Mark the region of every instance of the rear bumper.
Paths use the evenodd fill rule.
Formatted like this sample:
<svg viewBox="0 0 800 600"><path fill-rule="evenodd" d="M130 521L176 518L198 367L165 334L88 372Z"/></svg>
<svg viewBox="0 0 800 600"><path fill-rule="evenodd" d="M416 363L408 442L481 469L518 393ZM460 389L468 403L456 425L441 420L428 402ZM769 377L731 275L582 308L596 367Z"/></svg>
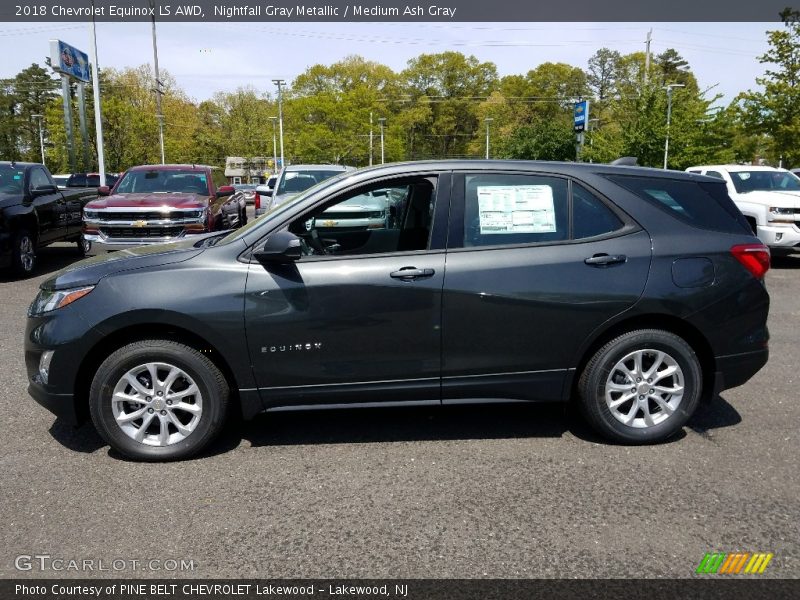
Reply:
<svg viewBox="0 0 800 600"><path fill-rule="evenodd" d="M740 354L716 357L716 368L714 390L716 394L728 389L740 386L747 382L767 363L769 356L768 347L761 350Z"/></svg>

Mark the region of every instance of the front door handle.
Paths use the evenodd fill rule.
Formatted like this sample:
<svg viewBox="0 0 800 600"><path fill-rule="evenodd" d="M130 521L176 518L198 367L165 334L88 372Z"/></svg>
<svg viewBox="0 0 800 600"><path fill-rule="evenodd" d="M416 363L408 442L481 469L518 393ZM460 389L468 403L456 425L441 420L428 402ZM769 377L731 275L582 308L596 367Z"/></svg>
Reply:
<svg viewBox="0 0 800 600"><path fill-rule="evenodd" d="M430 268L420 269L413 267L404 267L399 270L390 273L390 277L407 281L431 277L435 274L435 270Z"/></svg>
<svg viewBox="0 0 800 600"><path fill-rule="evenodd" d="M600 267L607 266L613 264L625 263L627 260L627 255L609 255L604 253L602 254L596 254L589 258L586 258L584 262L588 265Z"/></svg>

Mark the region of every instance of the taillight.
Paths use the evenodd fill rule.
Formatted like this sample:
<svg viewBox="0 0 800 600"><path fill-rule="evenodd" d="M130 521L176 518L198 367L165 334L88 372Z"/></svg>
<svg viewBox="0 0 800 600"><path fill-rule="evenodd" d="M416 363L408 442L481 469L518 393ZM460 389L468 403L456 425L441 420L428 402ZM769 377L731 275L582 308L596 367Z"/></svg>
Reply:
<svg viewBox="0 0 800 600"><path fill-rule="evenodd" d="M260 196L258 192L255 192L254 197L254 205L255 209L260 209L261 207L261 201Z"/></svg>
<svg viewBox="0 0 800 600"><path fill-rule="evenodd" d="M730 251L735 258L755 277L759 279L763 278L770 267L770 252L768 247L762 244L741 244L732 247Z"/></svg>

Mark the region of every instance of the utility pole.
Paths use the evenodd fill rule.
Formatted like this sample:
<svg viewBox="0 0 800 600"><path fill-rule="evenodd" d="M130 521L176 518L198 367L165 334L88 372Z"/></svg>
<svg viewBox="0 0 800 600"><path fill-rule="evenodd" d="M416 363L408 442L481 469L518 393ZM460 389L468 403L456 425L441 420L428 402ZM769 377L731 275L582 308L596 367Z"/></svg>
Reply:
<svg viewBox="0 0 800 600"><path fill-rule="evenodd" d="M373 166L373 113L371 110L370 115L370 120L369 141L369 166Z"/></svg>
<svg viewBox="0 0 800 600"><path fill-rule="evenodd" d="M159 73L157 46L154 0L149 0L150 7L153 9L152 16L152 37L154 57L154 67L156 103L157 112L156 116L159 124L159 133L161 157L161 163L165 165L164 132L164 116L162 110L162 100L161 96L163 95L162 84Z"/></svg>
<svg viewBox="0 0 800 600"><path fill-rule="evenodd" d="M384 133L384 129L386 118L382 117L378 119L380 126L381 155L381 164L385 164L385 156Z"/></svg>
<svg viewBox="0 0 800 600"><path fill-rule="evenodd" d="M279 79L275 79L271 81L278 87L279 125L280 139L280 160L281 168L285 167L284 160L284 145L283 124L282 101L282 86L286 84L285 80Z"/></svg>
<svg viewBox="0 0 800 600"><path fill-rule="evenodd" d="M276 129L276 124L278 117L273 116L268 118L272 121L273 131L273 169L276 174L278 170L277 154Z"/></svg>
<svg viewBox="0 0 800 600"><path fill-rule="evenodd" d="M40 141L41 159L42 164L45 165L45 156L43 138L43 128L42 124L43 114L34 114L30 117L37 119L38 123L39 137Z"/></svg>
<svg viewBox="0 0 800 600"><path fill-rule="evenodd" d="M669 143L671 116L672 94L673 89L676 88L685 87L685 84L668 84L664 89L666 90L668 102L667 111L666 134L665 141L664 162L663 167L666 171L668 161Z"/></svg>
<svg viewBox="0 0 800 600"><path fill-rule="evenodd" d="M486 130L486 149L485 158L488 160L490 156L489 150L490 138L490 124L494 119L489 117L485 118Z"/></svg>
<svg viewBox="0 0 800 600"><path fill-rule="evenodd" d="M644 79L645 86L648 82L650 66L650 57L651 53L650 48L651 44L652 28L648 32L647 37L645 42L646 48L645 64Z"/></svg>
<svg viewBox="0 0 800 600"><path fill-rule="evenodd" d="M94 10L90 30L91 46L90 51L92 52L91 61L95 122L98 166L100 180L100 186L106 186L104 150L101 111L100 88L99 84L96 33ZM92 0L92 6L94 9L94 0Z"/></svg>

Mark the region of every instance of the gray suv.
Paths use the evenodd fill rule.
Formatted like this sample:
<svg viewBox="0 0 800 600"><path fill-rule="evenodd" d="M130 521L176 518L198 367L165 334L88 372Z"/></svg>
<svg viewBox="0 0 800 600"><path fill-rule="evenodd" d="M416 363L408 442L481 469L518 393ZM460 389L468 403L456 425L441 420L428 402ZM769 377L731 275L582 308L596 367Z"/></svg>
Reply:
<svg viewBox="0 0 800 600"><path fill-rule="evenodd" d="M678 433L703 400L748 381L768 361L768 296L764 283L770 251L757 240L718 179L678 172L602 165L511 161L438 161L389 165L339 174L240 229L175 244L111 254L73 265L44 281L29 310L24 340L29 392L35 400L69 422L91 418L100 434L118 451L140 460L171 460L193 455L212 442L231 413L246 418L277 408L371 404L445 405L463 402L575 402L595 429L608 439L633 444L660 442ZM391 217L379 227L318 227L363 196L385 199Z"/></svg>

